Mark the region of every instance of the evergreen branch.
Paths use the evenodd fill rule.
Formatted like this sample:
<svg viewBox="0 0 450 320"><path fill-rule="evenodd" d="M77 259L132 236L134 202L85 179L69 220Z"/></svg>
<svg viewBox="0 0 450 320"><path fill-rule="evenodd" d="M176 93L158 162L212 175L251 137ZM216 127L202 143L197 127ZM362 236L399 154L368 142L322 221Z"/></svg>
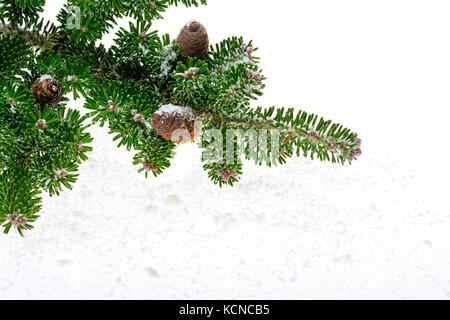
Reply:
<svg viewBox="0 0 450 320"><path fill-rule="evenodd" d="M86 101L85 107L93 111L90 114L94 123L100 122L100 126L108 125L111 134L114 134L113 141L119 141L118 147L125 146L127 150L136 150L137 152L132 162L136 165L141 165L139 172L145 171L146 177L150 172L155 176L159 175L170 166L170 160L174 155L175 144L174 144L159 137L152 128L151 121L152 114L162 105L162 98L154 93L131 81L119 83L112 81L108 82L103 82L101 86L95 87Z"/></svg>
<svg viewBox="0 0 450 320"><path fill-rule="evenodd" d="M35 222L38 217L37 212L39 212L41 207L41 198L39 197L40 191L31 172L21 167L16 166L1 172L0 177L0 224L4 229L4 233L8 233L13 226L23 237L23 230L32 230L33 226L29 223Z"/></svg>
<svg viewBox="0 0 450 320"><path fill-rule="evenodd" d="M232 186L240 180L242 173L242 158L254 160L255 164L272 166L285 163L287 159L296 155L345 164L361 156L361 141L355 133L339 124L304 111L295 112L292 108L252 108L249 103L262 94L265 84L254 44L237 37L228 38L208 49L209 40L205 27L195 20L185 25L176 40L151 30L151 21L159 19L170 5L196 6L206 4L206 0L69 0L57 17L60 27L38 19L45 0L0 0L0 224L7 232L14 227L20 234L36 220L40 205L39 193L45 191L56 196L65 188L71 189L77 179L79 166L87 157L92 139L86 128L95 123L108 127L118 145L136 151L132 162L139 167L138 171L156 177L169 167L178 143L192 141L199 137L200 119L204 129L201 142L203 167L214 184ZM115 44L109 49L95 43L124 16L132 16L136 21L127 28L121 28L116 35ZM86 97L85 107L91 112L86 116L65 107L70 92L75 98ZM80 9L80 26L72 26L73 10ZM83 124L88 117L92 124Z"/></svg>
<svg viewBox="0 0 450 320"><path fill-rule="evenodd" d="M310 157L314 160L314 155L322 161L339 162L343 164L347 161L350 163L361 155L361 141L356 134L341 125L308 113L304 111L299 111L295 117L294 113L294 109L275 109L275 107L267 109L258 108L254 110L248 108L246 113L239 115L229 116L217 113L217 110L207 107L197 108L195 112L205 120L214 122L216 124L224 124L228 126L245 129L264 130L278 130L283 141L278 154L289 154L292 149L296 152L298 156Z"/></svg>
<svg viewBox="0 0 450 320"><path fill-rule="evenodd" d="M208 172L208 176L212 181L212 182L220 187L225 185L232 186L236 183L238 183L242 175L243 166L240 152L243 146L242 142L237 135L229 136L228 126L221 122L209 122L204 128L205 134L203 134L201 142L199 144L203 150L202 155L202 162L205 162L203 169Z"/></svg>
<svg viewBox="0 0 450 320"><path fill-rule="evenodd" d="M4 25L7 19L12 25L16 26L20 26L24 24L30 25L35 23L39 18L39 13L43 12L43 8L45 4L45 0L0 0L0 20Z"/></svg>
<svg viewBox="0 0 450 320"><path fill-rule="evenodd" d="M18 36L10 37L9 36L5 37L0 36L0 77L3 79L15 79L21 76L25 73L23 69L27 66L28 62L32 55L32 51L28 44L23 42L22 38Z"/></svg>
<svg viewBox="0 0 450 320"><path fill-rule="evenodd" d="M0 31L4 36L9 35L13 36L18 35L22 36L33 44L36 44L40 42L40 40L41 36L35 32L34 32L20 28L19 29L16 25L10 24L0 24Z"/></svg>
<svg viewBox="0 0 450 320"><path fill-rule="evenodd" d="M140 0L135 0L131 1L123 1L129 7L125 15L133 17L138 21L145 21L149 22L158 19L163 19L162 14L166 11L168 7L173 5L177 7L180 3L188 7L194 6L196 7L201 4L206 6L207 0L160 0L156 1Z"/></svg>

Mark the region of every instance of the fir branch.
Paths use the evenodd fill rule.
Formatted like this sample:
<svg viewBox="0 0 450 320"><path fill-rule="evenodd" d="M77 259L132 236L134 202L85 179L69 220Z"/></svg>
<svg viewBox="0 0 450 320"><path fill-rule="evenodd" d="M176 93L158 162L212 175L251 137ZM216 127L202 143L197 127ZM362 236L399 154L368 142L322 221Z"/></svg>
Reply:
<svg viewBox="0 0 450 320"><path fill-rule="evenodd" d="M196 6L206 4L206 0L157 0L153 1L97 0L69 0L57 17L60 27L38 18L45 0L0 0L0 224L6 232L15 227L19 233L31 227L30 223L35 221L40 207L40 192L45 191L55 196L65 189L71 189L77 179L79 166L92 149L88 144L93 141L86 128L96 123L107 126L118 146L135 151L133 163L139 166L138 171L156 177L169 167L178 142L194 140L200 131L199 118L203 121L204 132L201 142L203 167L212 181L219 186L232 186L240 180L242 173L242 158L254 160L255 164L272 166L282 164L295 155L344 164L361 156L361 142L357 134L339 124L304 111L295 112L293 108L252 108L249 103L263 93L265 79L253 44L237 37L228 38L214 46L205 54L209 41L204 27L197 20L185 26L176 41L151 29L151 20L160 19L170 5ZM95 43L125 15L137 20L126 29L121 27L112 47L108 49ZM74 98L86 97L85 107L91 112L85 116L66 107L68 93L73 93ZM74 28L70 24L73 6L80 8L80 26ZM46 94L45 79L51 79L55 94L43 98L37 88ZM172 135L179 130L188 131L187 139L174 139ZM161 117L161 109L169 113ZM92 123L84 124L88 117Z"/></svg>
<svg viewBox="0 0 450 320"><path fill-rule="evenodd" d="M0 0L0 20L4 25L6 20L10 23L15 26L20 26L25 24L30 25L34 24L39 18L39 13L43 12L43 7L45 4L45 0Z"/></svg>
<svg viewBox="0 0 450 320"><path fill-rule="evenodd" d="M288 153L287 148L295 148L298 156L311 157L312 160L316 157L323 161L339 162L343 164L347 161L350 163L361 155L360 145L361 143L357 135L341 125L308 113L304 111L300 111L294 117L294 109L275 109L275 107L267 109L258 108L254 110L249 108L246 112L240 115L229 116L218 113L215 109L208 107L202 107L195 110L196 113L204 119L212 122L238 128L260 130L276 130L280 132L280 136L285 142L281 144L281 149L277 151L280 153Z"/></svg>
<svg viewBox="0 0 450 320"><path fill-rule="evenodd" d="M40 191L32 173L24 168L16 166L1 172L0 177L0 224L4 229L4 233L8 233L11 228L15 228L23 237L23 231L33 229L31 223L35 222L38 217L37 213L40 211L41 205Z"/></svg>
<svg viewBox="0 0 450 320"><path fill-rule="evenodd" d="M129 151L133 150L137 151L134 157L133 164L141 166L138 172L145 172L146 176L150 173L155 176L159 175L170 166L170 160L174 155L175 144L160 138L152 127L151 122L152 115L162 104L162 97L153 92L148 90L132 81L118 83L114 81L105 82L101 85L96 87L90 92L90 96L86 101L85 107L93 111L89 115L92 119L93 123L98 123L102 126L108 125L110 133L114 135L113 141L118 141L118 147L125 146Z"/></svg>

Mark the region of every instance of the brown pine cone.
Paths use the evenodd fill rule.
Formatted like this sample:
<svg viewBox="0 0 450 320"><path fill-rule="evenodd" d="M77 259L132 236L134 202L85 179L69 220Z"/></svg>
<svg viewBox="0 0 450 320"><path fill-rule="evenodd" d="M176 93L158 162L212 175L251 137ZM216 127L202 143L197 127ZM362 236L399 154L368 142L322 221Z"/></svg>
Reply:
<svg viewBox="0 0 450 320"><path fill-rule="evenodd" d="M170 105L166 105L152 115L152 127L156 130L157 134L166 140L175 143L185 144L189 142L193 142L200 134L202 125L200 119L196 118L190 110L186 108Z"/></svg>
<svg viewBox="0 0 450 320"><path fill-rule="evenodd" d="M196 21L191 21L186 24L181 31L177 39L179 51L183 61L187 61L187 58L190 57L200 58L208 51L209 45L209 41L207 32L204 26L200 22Z"/></svg>
<svg viewBox="0 0 450 320"><path fill-rule="evenodd" d="M47 104L50 107L57 105L60 101L62 93L62 88L58 81L50 76L46 75L39 78L32 84L31 90L38 103L43 107Z"/></svg>

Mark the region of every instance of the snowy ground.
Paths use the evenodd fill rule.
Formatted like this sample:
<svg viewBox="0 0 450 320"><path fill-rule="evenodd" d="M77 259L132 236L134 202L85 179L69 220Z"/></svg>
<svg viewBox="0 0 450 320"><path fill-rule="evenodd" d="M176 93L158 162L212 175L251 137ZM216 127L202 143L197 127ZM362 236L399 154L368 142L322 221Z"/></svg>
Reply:
<svg viewBox="0 0 450 320"><path fill-rule="evenodd" d="M213 43L232 35L242 35L259 46L264 74L268 77L266 94L258 103L262 105L297 106L340 122L359 132L363 140L363 157L352 166L344 167L295 158L282 168L270 169L246 165L242 182L234 188L219 189L210 183L199 162L200 152L194 145L180 148L172 168L158 179L145 180L131 164L132 154L117 148L104 129L92 129L95 150L81 170L81 177L75 188L58 198L45 199L42 217L24 239L15 234L0 237L0 299L27 298L201 299L205 298L286 299L315 298L450 298L450 226L448 120L450 104L450 4L446 1L348 1L315 1L209 0L209 7L171 9L154 27L175 37L180 27L191 18L197 18L206 25ZM48 1L48 7L60 7L59 1ZM80 109L81 101L72 105Z"/></svg>

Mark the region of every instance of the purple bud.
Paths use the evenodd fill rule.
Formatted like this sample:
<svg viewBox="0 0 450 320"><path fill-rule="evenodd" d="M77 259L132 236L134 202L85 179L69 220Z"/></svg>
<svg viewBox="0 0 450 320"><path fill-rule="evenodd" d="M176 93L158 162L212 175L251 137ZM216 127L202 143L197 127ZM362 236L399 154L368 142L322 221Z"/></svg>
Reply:
<svg viewBox="0 0 450 320"><path fill-rule="evenodd" d="M352 162L353 161L355 157L353 153L350 153L347 158L349 162Z"/></svg>
<svg viewBox="0 0 450 320"><path fill-rule="evenodd" d="M108 103L109 108L108 109L109 111L117 113L119 110L118 108L112 100L109 100Z"/></svg>
<svg viewBox="0 0 450 320"><path fill-rule="evenodd" d="M42 129L46 129L47 127L46 122L47 121L43 119L39 119L36 124L38 128Z"/></svg>
<svg viewBox="0 0 450 320"><path fill-rule="evenodd" d="M10 214L6 216L6 220L10 222L14 222L16 219L15 215L11 214Z"/></svg>
<svg viewBox="0 0 450 320"><path fill-rule="evenodd" d="M26 218L20 217L22 218L18 218L17 221L19 225L23 225L22 226L27 224L28 222Z"/></svg>
<svg viewBox="0 0 450 320"><path fill-rule="evenodd" d="M336 144L334 143L329 143L328 145L328 149L332 151L335 151L336 149Z"/></svg>
<svg viewBox="0 0 450 320"><path fill-rule="evenodd" d="M309 137L312 138L316 138L317 137L317 133L314 131L310 131L308 134Z"/></svg>
<svg viewBox="0 0 450 320"><path fill-rule="evenodd" d="M234 171L226 172L226 173L223 178L224 181L228 182L231 178L232 177L236 175L237 173L237 172L233 170Z"/></svg>
<svg viewBox="0 0 450 320"><path fill-rule="evenodd" d="M134 117L134 121L136 122L143 123L145 122L145 118L141 115L138 113L139 114L135 114Z"/></svg>
<svg viewBox="0 0 450 320"><path fill-rule="evenodd" d="M154 165L153 165L147 161L143 161L142 164L144 167L148 172L156 171L159 169Z"/></svg>
<svg viewBox="0 0 450 320"><path fill-rule="evenodd" d="M216 174L220 177L221 177L223 181L228 182L231 178L232 177L236 175L238 173L235 170L227 171L223 169L220 169L216 171Z"/></svg>
<svg viewBox="0 0 450 320"><path fill-rule="evenodd" d="M279 157L287 152L287 150L288 149L284 148L279 152L277 154L278 158Z"/></svg>
<svg viewBox="0 0 450 320"><path fill-rule="evenodd" d="M83 151L83 143L84 142L80 141L76 144L76 150L79 151Z"/></svg>
<svg viewBox="0 0 450 320"><path fill-rule="evenodd" d="M216 171L216 175L222 177L224 176L225 172L223 169L220 169Z"/></svg>
<svg viewBox="0 0 450 320"><path fill-rule="evenodd" d="M68 176L68 171L66 169L62 169L62 170L56 172L56 177L59 178L64 178Z"/></svg>
<svg viewBox="0 0 450 320"><path fill-rule="evenodd" d="M247 77L256 81L260 84L261 84L261 75L259 73L249 69L247 69L246 72Z"/></svg>
<svg viewBox="0 0 450 320"><path fill-rule="evenodd" d="M199 68L194 67L192 68L191 68L185 71L184 76L185 79L191 79L191 78L199 73Z"/></svg>

